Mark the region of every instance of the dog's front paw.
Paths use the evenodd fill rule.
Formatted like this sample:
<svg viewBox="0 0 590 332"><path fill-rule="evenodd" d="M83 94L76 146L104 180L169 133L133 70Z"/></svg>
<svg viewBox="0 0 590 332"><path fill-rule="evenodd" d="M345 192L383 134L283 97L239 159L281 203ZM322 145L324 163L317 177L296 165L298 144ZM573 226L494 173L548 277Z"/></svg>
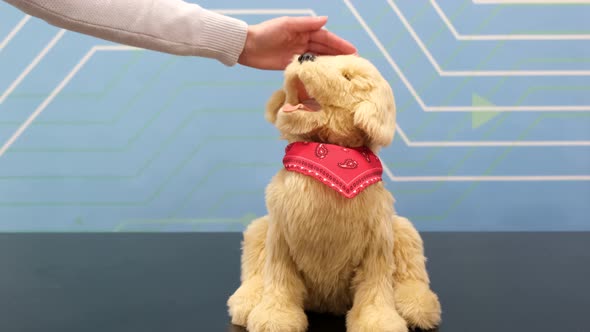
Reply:
<svg viewBox="0 0 590 332"><path fill-rule="evenodd" d="M352 332L408 332L408 328L405 320L393 308L381 307L373 305L369 305L361 308L354 308L347 314L347 331Z"/></svg>
<svg viewBox="0 0 590 332"><path fill-rule="evenodd" d="M262 294L263 286L261 279L252 279L243 283L229 299L227 303L232 324L247 327L247 318L256 305L260 302Z"/></svg>
<svg viewBox="0 0 590 332"><path fill-rule="evenodd" d="M307 330L308 324L307 317L303 309L294 305L273 302L273 301L264 300L254 308L248 317L247 324L247 328L249 332L303 332Z"/></svg>
<svg viewBox="0 0 590 332"><path fill-rule="evenodd" d="M394 288L394 294L395 304L402 317L407 320L410 326L427 330L435 327L441 322L441 308L438 297L429 287L427 283L416 281L404 281L406 282L397 283Z"/></svg>

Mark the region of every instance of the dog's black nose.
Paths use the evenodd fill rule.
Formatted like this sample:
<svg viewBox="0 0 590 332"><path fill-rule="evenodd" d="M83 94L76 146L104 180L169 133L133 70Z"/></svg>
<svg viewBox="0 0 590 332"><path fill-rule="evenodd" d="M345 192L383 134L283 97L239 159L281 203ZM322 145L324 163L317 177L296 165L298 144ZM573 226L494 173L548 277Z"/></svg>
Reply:
<svg viewBox="0 0 590 332"><path fill-rule="evenodd" d="M298 57L298 59L299 63L303 63L305 61L314 61L315 59L315 55L311 53L305 53Z"/></svg>

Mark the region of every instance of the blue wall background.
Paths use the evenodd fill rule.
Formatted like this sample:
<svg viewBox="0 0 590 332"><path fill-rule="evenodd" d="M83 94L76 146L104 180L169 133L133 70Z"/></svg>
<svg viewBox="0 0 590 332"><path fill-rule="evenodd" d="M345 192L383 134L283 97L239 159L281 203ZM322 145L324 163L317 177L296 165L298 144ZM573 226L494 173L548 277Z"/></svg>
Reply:
<svg viewBox="0 0 590 332"><path fill-rule="evenodd" d="M239 67L228 68L212 60L174 56L143 50L135 50L79 34L62 31L0 2L0 145L9 148L0 155L0 231L240 231L255 217L265 214L264 188L279 167L285 142L278 140L277 131L263 119L263 107L269 95L281 85L282 74ZM398 107L398 131L394 144L384 150L381 155L391 173L384 180L397 198L396 209L413 221L420 230L590 230L590 5L482 4L472 0L272 1L199 1L200 5L255 23L280 15L329 15L327 28L352 41L364 56L376 64L395 90Z"/></svg>

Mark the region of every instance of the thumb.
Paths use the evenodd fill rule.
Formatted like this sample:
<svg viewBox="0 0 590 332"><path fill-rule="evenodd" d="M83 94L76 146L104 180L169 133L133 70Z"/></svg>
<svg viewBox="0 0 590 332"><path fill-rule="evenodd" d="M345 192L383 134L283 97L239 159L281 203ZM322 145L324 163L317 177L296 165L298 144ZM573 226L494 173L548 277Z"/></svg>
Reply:
<svg viewBox="0 0 590 332"><path fill-rule="evenodd" d="M304 16L302 17L289 17L286 24L289 29L294 32L304 32L315 31L320 29L326 24L327 20L327 16L311 17L313 16Z"/></svg>

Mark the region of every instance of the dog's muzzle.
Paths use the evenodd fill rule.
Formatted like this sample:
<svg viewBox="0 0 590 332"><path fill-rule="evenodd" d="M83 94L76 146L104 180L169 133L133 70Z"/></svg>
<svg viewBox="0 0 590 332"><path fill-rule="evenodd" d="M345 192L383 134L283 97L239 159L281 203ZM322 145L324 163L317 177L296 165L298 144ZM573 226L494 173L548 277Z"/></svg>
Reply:
<svg viewBox="0 0 590 332"><path fill-rule="evenodd" d="M306 61L314 61L316 57L314 54L310 53L305 53L301 55L298 58L299 63L301 64Z"/></svg>

